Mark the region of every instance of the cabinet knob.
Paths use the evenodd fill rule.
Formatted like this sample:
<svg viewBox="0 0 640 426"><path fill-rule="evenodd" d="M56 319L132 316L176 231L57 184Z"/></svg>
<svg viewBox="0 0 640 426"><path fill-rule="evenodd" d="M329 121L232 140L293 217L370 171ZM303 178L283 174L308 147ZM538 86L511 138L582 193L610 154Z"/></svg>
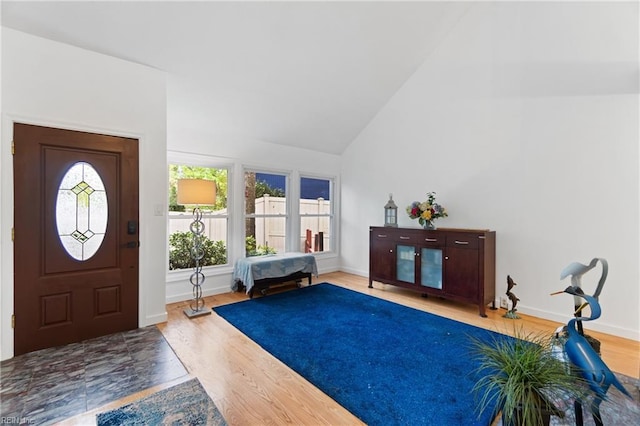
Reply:
<svg viewBox="0 0 640 426"><path fill-rule="evenodd" d="M448 260L450 258L447 256L445 256L445 260Z"/></svg>
<svg viewBox="0 0 640 426"><path fill-rule="evenodd" d="M391 249L390 248L389 253L393 253L393 250Z"/></svg>

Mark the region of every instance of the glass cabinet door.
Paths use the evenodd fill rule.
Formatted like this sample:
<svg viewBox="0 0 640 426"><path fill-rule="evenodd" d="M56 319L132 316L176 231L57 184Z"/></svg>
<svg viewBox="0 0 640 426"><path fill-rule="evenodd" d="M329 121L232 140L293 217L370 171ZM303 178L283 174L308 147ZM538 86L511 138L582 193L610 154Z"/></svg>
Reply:
<svg viewBox="0 0 640 426"><path fill-rule="evenodd" d="M421 271L420 269L421 276L420 285L438 289L442 289L442 280L443 276L442 269L442 249L426 248L421 248Z"/></svg>
<svg viewBox="0 0 640 426"><path fill-rule="evenodd" d="M396 250L396 276L397 280L415 284L415 248L412 246L408 246L398 245Z"/></svg>

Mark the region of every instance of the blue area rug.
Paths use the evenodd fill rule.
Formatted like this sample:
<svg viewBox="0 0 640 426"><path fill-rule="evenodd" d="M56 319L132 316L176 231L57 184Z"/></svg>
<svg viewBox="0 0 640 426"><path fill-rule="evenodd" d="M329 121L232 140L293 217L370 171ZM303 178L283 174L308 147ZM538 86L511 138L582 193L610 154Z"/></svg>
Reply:
<svg viewBox="0 0 640 426"><path fill-rule="evenodd" d="M470 352L470 336L486 340L495 333L326 283L214 308L212 309L261 346L323 391L368 425L489 425L492 419L489 413L478 419L472 389L475 383L472 372L475 368Z"/></svg>
<svg viewBox="0 0 640 426"><path fill-rule="evenodd" d="M134 425L226 425L226 422L198 380L194 378L136 401L114 410L98 414L95 419L98 426Z"/></svg>

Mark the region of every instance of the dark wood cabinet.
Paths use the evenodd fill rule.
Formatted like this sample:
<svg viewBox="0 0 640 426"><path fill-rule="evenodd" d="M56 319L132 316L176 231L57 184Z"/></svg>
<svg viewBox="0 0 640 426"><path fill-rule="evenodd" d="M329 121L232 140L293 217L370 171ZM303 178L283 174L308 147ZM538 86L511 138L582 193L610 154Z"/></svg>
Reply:
<svg viewBox="0 0 640 426"><path fill-rule="evenodd" d="M431 295L458 301L477 304L480 316L486 317L486 306L490 304L495 308L495 231L445 228L434 230L382 227L370 227L370 247L369 288L374 281L410 289L426 295Z"/></svg>

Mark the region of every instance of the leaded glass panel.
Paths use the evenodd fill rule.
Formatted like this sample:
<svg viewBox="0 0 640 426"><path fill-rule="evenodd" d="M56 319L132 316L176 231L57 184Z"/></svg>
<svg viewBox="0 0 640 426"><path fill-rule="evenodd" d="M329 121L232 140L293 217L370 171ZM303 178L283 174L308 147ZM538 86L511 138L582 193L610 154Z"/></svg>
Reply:
<svg viewBox="0 0 640 426"><path fill-rule="evenodd" d="M76 260L83 261L90 259L98 250L105 236L108 217L108 206L106 192L102 179L93 166L85 162L77 162L68 169L63 178L59 187L56 202L56 225L60 240L67 253Z"/></svg>

